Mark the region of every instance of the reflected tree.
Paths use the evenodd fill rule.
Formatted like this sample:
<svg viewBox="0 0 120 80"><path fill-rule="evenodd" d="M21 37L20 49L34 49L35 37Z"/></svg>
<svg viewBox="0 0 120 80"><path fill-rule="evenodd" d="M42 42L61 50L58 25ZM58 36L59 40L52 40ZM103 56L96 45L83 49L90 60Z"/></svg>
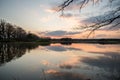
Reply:
<svg viewBox="0 0 120 80"><path fill-rule="evenodd" d="M26 53L26 52L32 50L30 49L34 49L38 47L40 45L38 44L31 43L23 45L25 44L23 43L18 43L20 44L16 43L13 44L9 43L0 43L0 65L4 64L11 61L12 60L16 59L20 57Z"/></svg>

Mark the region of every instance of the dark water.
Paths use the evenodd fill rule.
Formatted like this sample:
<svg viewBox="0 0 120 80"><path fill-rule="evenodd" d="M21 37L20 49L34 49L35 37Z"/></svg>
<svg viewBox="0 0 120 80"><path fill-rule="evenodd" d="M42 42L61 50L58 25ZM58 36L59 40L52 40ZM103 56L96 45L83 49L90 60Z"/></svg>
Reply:
<svg viewBox="0 0 120 80"><path fill-rule="evenodd" d="M99 44L75 44L67 45L55 44L51 44L48 46L41 46L37 44L33 43L26 44L24 43L6 44L0 43L0 80L120 80L120 45L114 44L101 45Z"/></svg>

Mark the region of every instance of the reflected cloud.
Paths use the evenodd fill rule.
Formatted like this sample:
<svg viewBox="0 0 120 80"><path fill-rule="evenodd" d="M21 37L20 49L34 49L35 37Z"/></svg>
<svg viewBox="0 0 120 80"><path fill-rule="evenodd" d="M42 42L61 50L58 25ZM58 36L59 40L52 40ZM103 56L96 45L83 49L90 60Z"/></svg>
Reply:
<svg viewBox="0 0 120 80"><path fill-rule="evenodd" d="M62 51L68 51L72 50L79 51L91 52L92 53L97 52L101 53L99 52L114 52L112 53L120 51L120 47L119 49L120 45L118 44L119 45L109 44L104 44L106 45L98 44L85 44L79 43L77 44L73 43L71 44L68 46L69 45L58 44L60 45L56 44L52 44L49 46L44 47L49 50L55 51L59 51L57 52Z"/></svg>
<svg viewBox="0 0 120 80"><path fill-rule="evenodd" d="M80 59L80 62L82 62L90 66L99 68L102 72L109 73L109 75L105 75L104 73L104 77L108 78L106 79L109 80L119 80L120 78L120 53L105 52L101 53L103 52L98 53L98 52L95 54L104 54L104 56L98 56L97 58L89 57L82 57L82 59Z"/></svg>
<svg viewBox="0 0 120 80"><path fill-rule="evenodd" d="M86 76L79 74L67 72L61 72L54 70L49 70L44 72L46 72L46 75L50 75L48 77L49 80L91 80L91 79L86 77Z"/></svg>
<svg viewBox="0 0 120 80"><path fill-rule="evenodd" d="M60 46L47 46L49 47L45 47L49 50L56 51L60 51L58 52L62 51L66 51L66 49L64 47Z"/></svg>
<svg viewBox="0 0 120 80"><path fill-rule="evenodd" d="M119 63L120 59L118 59L114 57L113 58L109 57L100 57L96 59L97 58L91 58L85 57L81 60L80 61L88 64L92 66L97 66L95 67L103 68L105 70L109 70L107 69L112 70L114 70L115 69L120 71L120 61ZM114 65L113 66L113 64L114 64Z"/></svg>
<svg viewBox="0 0 120 80"><path fill-rule="evenodd" d="M17 64L20 64L18 65L14 64L15 69L14 69L16 73L18 66L21 68L25 67L23 70L21 69L20 68L21 72L25 72L25 74L23 77L31 79L35 78L37 75L39 80L39 77L42 80L45 76L47 80L119 80L120 75L120 48L119 50L120 45L114 44L116 45L109 45L91 44L72 44L68 46L69 45L63 45L56 43L58 44L52 44L48 46L41 46L37 44L23 44L25 43L17 44L2 44L1 42L0 47L0 59L1 65L12 60L19 58L29 51L30 51L33 49L35 49L35 51L30 52L33 54L24 55L27 57L23 57L23 61L19 62L19 60L16 60ZM29 65L29 61L33 61L33 63ZM28 66L31 68L28 69L28 73L27 71ZM18 70L18 74L15 75L19 75L19 71ZM24 63L25 65L20 65ZM11 64L7 64L8 66ZM32 72L31 71L31 70L29 70L32 69ZM3 60L3 64L2 62ZM41 71L42 69L42 73Z"/></svg>
<svg viewBox="0 0 120 80"><path fill-rule="evenodd" d="M70 47L83 50L83 51L88 52L116 52L120 51L120 47L119 49L120 45L118 44L119 45L109 44L104 45L98 44L74 44L70 45Z"/></svg>
<svg viewBox="0 0 120 80"><path fill-rule="evenodd" d="M67 64L62 64L58 66L62 69L69 69L76 68L80 68L80 66L73 65Z"/></svg>
<svg viewBox="0 0 120 80"><path fill-rule="evenodd" d="M53 45L45 47L45 48L49 50L61 52L69 50L76 50L80 51L81 49L74 48L70 47L66 47L61 45Z"/></svg>
<svg viewBox="0 0 120 80"><path fill-rule="evenodd" d="M74 55L75 56L73 56L65 61L59 64L58 66L63 69L70 69L75 68L79 68L81 67L77 65L79 62L79 57Z"/></svg>
<svg viewBox="0 0 120 80"><path fill-rule="evenodd" d="M45 71L46 74L54 74L59 72L59 71L52 69Z"/></svg>
<svg viewBox="0 0 120 80"><path fill-rule="evenodd" d="M46 60L43 60L41 63L46 66L49 66L53 64Z"/></svg>

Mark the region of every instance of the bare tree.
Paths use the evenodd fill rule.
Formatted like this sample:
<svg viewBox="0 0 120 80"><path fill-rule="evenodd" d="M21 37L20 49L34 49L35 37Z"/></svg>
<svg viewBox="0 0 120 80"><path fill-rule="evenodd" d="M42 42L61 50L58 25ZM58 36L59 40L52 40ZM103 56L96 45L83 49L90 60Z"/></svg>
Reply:
<svg viewBox="0 0 120 80"><path fill-rule="evenodd" d="M36 35L31 33L27 33L25 30L18 26L14 25L11 24L6 22L3 20L1 20L0 25L0 42L3 41L35 41L39 39L40 38Z"/></svg>
<svg viewBox="0 0 120 80"><path fill-rule="evenodd" d="M9 22L8 24L7 22L6 27L7 25L6 30L6 38L10 40L14 37L12 36L14 31L14 29L13 24L12 26Z"/></svg>
<svg viewBox="0 0 120 80"><path fill-rule="evenodd" d="M119 25L120 23L120 0L108 0L110 4L114 5L115 6L114 9L110 9L112 10L106 13L108 14L104 15L105 16L101 18L103 19L96 18L97 21L95 21L97 22L91 25L88 25L80 27L80 29L91 30L91 31L88 36L88 38L90 34L91 36L91 32L92 33L96 30L102 28L100 27L104 27L109 25L113 26L111 27L113 28ZM80 8L79 6L79 8L80 10L86 6L88 6L86 5L90 2L93 2L93 5L99 3L103 4L102 3L102 0L65 0L59 7L59 11L62 11L62 15L63 13L67 7L71 6L72 2L73 3L77 5L76 3L79 3Z"/></svg>
<svg viewBox="0 0 120 80"><path fill-rule="evenodd" d="M0 39L4 40L5 38L5 26L6 24L4 20L1 20L0 25Z"/></svg>

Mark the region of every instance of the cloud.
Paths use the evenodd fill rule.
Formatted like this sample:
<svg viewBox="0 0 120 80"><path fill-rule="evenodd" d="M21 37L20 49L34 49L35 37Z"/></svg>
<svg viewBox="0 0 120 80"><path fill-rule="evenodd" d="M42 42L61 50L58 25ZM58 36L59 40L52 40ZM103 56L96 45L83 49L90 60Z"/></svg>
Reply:
<svg viewBox="0 0 120 80"><path fill-rule="evenodd" d="M83 1L79 0L74 0L74 2L70 4L70 6L65 7L64 10L65 11L78 10L80 9L80 5L82 5L79 3ZM53 8L51 8L51 10L58 11L61 9L61 6L64 1L63 1L58 4L54 4Z"/></svg>
<svg viewBox="0 0 120 80"><path fill-rule="evenodd" d="M109 12L102 15L91 17L88 18L81 21L83 24L87 24L89 26L97 23L101 23L106 20L108 20L114 18L118 16L118 14L115 14L113 17L113 11L109 11ZM120 23L119 25L120 21L119 23L120 19L120 18L118 18L111 23L105 26L104 26L101 28L99 29L106 30L116 30L120 29ZM118 24L118 25L117 26L117 24Z"/></svg>
<svg viewBox="0 0 120 80"><path fill-rule="evenodd" d="M45 9L45 11L49 13L52 13L57 12L55 10L51 9Z"/></svg>
<svg viewBox="0 0 120 80"><path fill-rule="evenodd" d="M64 11L71 11L80 10L81 5L82 7L83 8L88 7L92 5L93 3L93 1L91 0L86 1L84 5L83 4L84 0L73 0L73 2L69 4L69 5L64 8ZM58 3L60 4L56 3L53 5L53 9L52 7L51 10L58 11L61 9L62 5L65 1L60 0L62 1ZM100 0L94 0L94 3L98 4L97 3L99 4ZM66 5L66 4L65 3L65 5ZM95 5L94 4L94 6L95 6Z"/></svg>
<svg viewBox="0 0 120 80"><path fill-rule="evenodd" d="M103 53L108 52L115 53L120 51L120 47L119 49L120 45L108 45L104 46L106 45L102 45L96 44L98 45L94 44L73 44L70 46L77 49L81 49L81 51L92 53L95 53L93 52L98 53Z"/></svg>
<svg viewBox="0 0 120 80"><path fill-rule="evenodd" d="M114 53L114 52L102 52L102 53L99 52L94 54L104 54L104 56L99 56L98 58L90 58L90 57L84 57L80 60L82 62L92 66L96 66L97 67L105 70L108 70L109 69L109 70L113 70L114 69L113 67L113 63L115 63L114 65L117 65L115 66L116 71L118 71L118 74L120 69L119 66L120 67L120 62L119 61L120 61L120 54L119 53ZM115 57L115 58L114 58ZM114 60L115 59L115 60Z"/></svg>
<svg viewBox="0 0 120 80"><path fill-rule="evenodd" d="M44 72L47 74L52 74L60 72L59 71L52 69L50 69Z"/></svg>
<svg viewBox="0 0 120 80"><path fill-rule="evenodd" d="M61 51L66 51L66 48L65 48L61 46L47 46L46 48L53 51L58 51L61 52L59 51L63 52Z"/></svg>
<svg viewBox="0 0 120 80"><path fill-rule="evenodd" d="M66 47L59 45L55 46L49 46L45 47L46 49L54 51L61 52L69 50L74 50L72 51L76 50L74 51L80 51L82 49L78 49L71 47Z"/></svg>
<svg viewBox="0 0 120 80"><path fill-rule="evenodd" d="M113 8L114 10L119 7L120 1L118 0L114 0L111 5L111 7L110 7L110 3L106 3L104 2L109 2L109 0L100 2L101 1L98 2L98 0L94 0L95 2L96 3L101 3L97 5L94 5L97 7L96 9L92 10L93 15L94 13L95 16L90 17L90 16L86 19L85 19L81 22L81 19L79 16L74 16L73 13L72 15L74 9L74 13L75 11L80 9L80 3L84 0L74 0L74 3L71 3L70 6L67 6L64 11L65 13L65 14L60 15L61 18L68 18L66 19L70 18L71 18L71 19L75 25L80 24L82 26L82 25L86 24L91 25L89 24L94 24L95 22L99 22L109 18L113 16L108 16L111 15L113 12ZM92 11L87 10L90 9L93 7L95 7L91 5L91 3L93 1L88 1L91 2L86 5L87 9L86 7L84 11L84 8L82 12L85 13L90 12ZM50 10L58 11L60 7L54 7ZM100 9L102 8L104 7L104 9L102 9L102 12L101 14ZM115 27L117 28L113 28L116 29L120 28L120 26ZM109 5L106 9L105 6L105 5ZM116 24L117 23L112 23L112 26ZM97 21L96 17L97 18L99 18L99 21ZM109 31L109 28L105 28L105 30L108 29ZM67 12L72 12L72 13L66 13ZM98 8L98 10L96 10L97 8ZM116 13L119 14L119 13L120 12ZM96 13L94 12L97 11ZM77 18L72 18L75 17ZM81 24L79 23L82 23L83 24ZM80 15L82 15L81 13ZM87 14L86 16L88 16ZM109 27L111 27L110 25Z"/></svg>
<svg viewBox="0 0 120 80"><path fill-rule="evenodd" d="M54 31L50 31L42 32L37 33L41 36L45 37L58 38L62 38L66 37L73 38L79 38L84 39L82 38L87 38L88 35L90 31L80 32L79 30L77 31L69 31L58 30ZM94 38L92 37L97 38L119 38L120 36L119 29L117 30L106 30L102 29L104 30L100 29L102 30L97 30L92 34L88 37L90 38Z"/></svg>
<svg viewBox="0 0 120 80"><path fill-rule="evenodd" d="M58 30L59 31L54 31L46 33L45 35L48 36L62 36L66 34L66 31Z"/></svg>
<svg viewBox="0 0 120 80"><path fill-rule="evenodd" d="M73 14L69 13L65 14L60 15L61 18L68 18L73 17Z"/></svg>
<svg viewBox="0 0 120 80"><path fill-rule="evenodd" d="M107 36L104 34L100 34L95 37L100 38Z"/></svg>
<svg viewBox="0 0 120 80"><path fill-rule="evenodd" d="M46 75L50 74L48 77L48 79L53 80L63 79L66 80L89 80L89 78L85 75L75 73L69 72L62 72L55 70L49 70L45 71Z"/></svg>
<svg viewBox="0 0 120 80"><path fill-rule="evenodd" d="M42 32L39 32L39 34L43 34L45 36L61 36L72 35L80 33L81 32L75 32L67 31L59 30L57 30L55 31Z"/></svg>
<svg viewBox="0 0 120 80"><path fill-rule="evenodd" d="M55 6L54 7L50 8L52 7L44 7L44 11L49 13L53 13L58 12L59 8Z"/></svg>
<svg viewBox="0 0 120 80"><path fill-rule="evenodd" d="M79 59L80 57L74 55L74 58L72 55L72 57L68 59L63 62L61 62L58 66L61 68L66 69L79 68L81 67L77 65L75 65L79 63Z"/></svg>
<svg viewBox="0 0 120 80"><path fill-rule="evenodd" d="M41 63L44 65L48 66L52 65L49 61L45 60L44 59Z"/></svg>
<svg viewBox="0 0 120 80"><path fill-rule="evenodd" d="M105 4L103 0L103 2L104 3L100 2L105 5L106 6L103 6L99 9L102 9L102 13L101 13L98 15L89 17L86 19L82 21L84 23L89 25L92 24L96 23L100 23L106 20L110 20L109 19L117 17L120 13L120 0L111 0L112 1L110 4L110 0L108 0L108 3ZM108 30L113 29L111 30L116 30L120 28L120 24L116 26L117 23L120 23L119 20L120 22L120 18L118 18L111 23L111 24L104 26L103 25L103 30ZM114 26L116 27L113 27Z"/></svg>
<svg viewBox="0 0 120 80"><path fill-rule="evenodd" d="M56 6L52 6L52 8L46 8L45 11L48 12L52 13L57 12L59 12L60 8L60 7L57 6L59 5L54 5ZM77 10L81 7L78 5L73 5L66 7L64 11L66 11Z"/></svg>

